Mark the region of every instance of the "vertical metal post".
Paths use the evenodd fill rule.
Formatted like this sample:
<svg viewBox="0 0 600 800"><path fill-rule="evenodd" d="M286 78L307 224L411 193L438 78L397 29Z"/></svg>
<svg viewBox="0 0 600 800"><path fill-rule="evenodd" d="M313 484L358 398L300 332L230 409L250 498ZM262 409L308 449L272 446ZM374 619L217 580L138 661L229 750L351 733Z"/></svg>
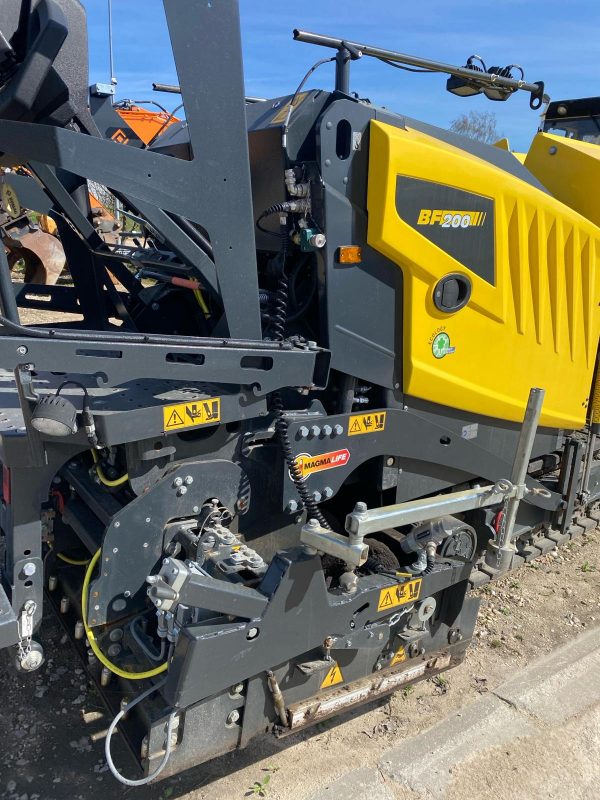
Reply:
<svg viewBox="0 0 600 800"><path fill-rule="evenodd" d="M513 485L524 488L529 464L545 395L545 389L531 388L516 450L510 479ZM489 541L485 559L488 566L498 570L503 571L509 568L515 549L513 538L513 531L522 492L518 492L516 496L509 499L506 506L499 533L496 540Z"/></svg>
<svg viewBox="0 0 600 800"><path fill-rule="evenodd" d="M19 315L8 261L3 244L0 243L0 305L4 316L12 322L20 323Z"/></svg>
<svg viewBox="0 0 600 800"><path fill-rule="evenodd" d="M585 497L588 492L592 463L594 459L594 455L596 439L596 435L593 431L593 427L590 427L587 444L584 468L584 472L581 489L581 494ZM594 410L592 408L592 415L594 414Z"/></svg>
<svg viewBox="0 0 600 800"><path fill-rule="evenodd" d="M114 86L117 84L117 80L114 74L113 44L112 10L112 0L107 0L108 4L108 26L109 48L109 58L110 80L111 85Z"/></svg>
<svg viewBox="0 0 600 800"><path fill-rule="evenodd" d="M350 87L350 70L351 54L349 50L343 46L338 49L336 54L335 83L335 90L349 95Z"/></svg>

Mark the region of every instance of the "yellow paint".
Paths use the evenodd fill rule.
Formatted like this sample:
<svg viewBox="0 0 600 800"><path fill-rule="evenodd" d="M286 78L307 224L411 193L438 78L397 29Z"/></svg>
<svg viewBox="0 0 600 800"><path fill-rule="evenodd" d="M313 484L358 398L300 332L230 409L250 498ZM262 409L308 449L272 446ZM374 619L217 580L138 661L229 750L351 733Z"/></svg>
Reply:
<svg viewBox="0 0 600 800"><path fill-rule="evenodd" d="M202 425L213 425L220 421L220 398L209 398L207 399L167 406L163 407L163 426L165 432L190 428Z"/></svg>
<svg viewBox="0 0 600 800"><path fill-rule="evenodd" d="M600 183L600 145L545 133L537 133L526 156L525 165L552 194L556 198L588 219L600 227L600 203L598 199L598 187Z"/></svg>
<svg viewBox="0 0 600 800"><path fill-rule="evenodd" d="M508 138L504 137L493 143L493 146L506 151L510 152L522 165L525 161L526 154L518 152L511 151L510 147L510 143Z"/></svg>
<svg viewBox="0 0 600 800"><path fill-rule="evenodd" d="M404 280L404 321L403 344L404 392L413 396L463 410L505 420L521 421L531 386L542 387L547 391L540 424L556 428L579 428L584 426L598 344L600 325L600 229L546 193L479 158L420 132L371 122L368 200L368 243L401 267ZM400 175L426 180L483 195L495 201L495 285L486 282L403 221L396 211L396 177ZM474 287L467 307L451 315L438 311L433 302L433 290L440 278L455 271L468 275ZM432 340L443 330L455 351L441 358L432 357Z"/></svg>
<svg viewBox="0 0 600 800"><path fill-rule="evenodd" d="M405 661L407 657L405 649L402 645L397 651L390 662L390 666L394 666Z"/></svg>
<svg viewBox="0 0 600 800"><path fill-rule="evenodd" d="M326 689L343 682L344 681L342 673L340 668L336 662L330 669L326 675L321 685L321 689Z"/></svg>
<svg viewBox="0 0 600 800"><path fill-rule="evenodd" d="M371 433L384 432L386 420L386 412L375 412L365 414L353 415L349 418L348 427L348 435L350 436Z"/></svg>
<svg viewBox="0 0 600 800"><path fill-rule="evenodd" d="M595 426L600 426L600 362L597 366L592 395L592 398L590 402L591 410L591 423Z"/></svg>
<svg viewBox="0 0 600 800"><path fill-rule="evenodd" d="M418 578L410 581L392 586L381 590L377 610L380 611L388 611L395 607L403 605L418 600L420 594L422 579Z"/></svg>
<svg viewBox="0 0 600 800"><path fill-rule="evenodd" d="M285 122L289 109L290 103L288 102L278 111L272 119L270 123L272 125L282 124ZM298 94L295 100L293 106L294 110L299 106L309 93L305 91Z"/></svg>

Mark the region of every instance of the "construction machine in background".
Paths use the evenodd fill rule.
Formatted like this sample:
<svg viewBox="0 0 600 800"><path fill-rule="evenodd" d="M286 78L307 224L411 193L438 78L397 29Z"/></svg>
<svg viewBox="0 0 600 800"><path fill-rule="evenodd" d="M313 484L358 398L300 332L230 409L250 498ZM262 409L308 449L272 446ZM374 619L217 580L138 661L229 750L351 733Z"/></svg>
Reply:
<svg viewBox="0 0 600 800"><path fill-rule="evenodd" d="M54 220L48 214L32 214L30 209L22 207L19 199L28 193L28 189L23 187L22 177L34 180L26 168L18 166L0 173L0 239L6 250L11 270L18 266L22 268L24 283L55 285L66 264L66 258ZM97 118L105 119L105 135L120 143L140 147L147 146L171 125L180 121L177 117L162 107L157 111L147 109L129 100L112 103L113 87L97 84L90 86L90 101ZM124 232L123 227L116 215L116 208L110 208L103 204L102 196L107 194L102 186L90 186L90 203L94 227L104 240L113 244L120 243ZM14 187L17 182L19 191ZM113 199L109 192L108 199Z"/></svg>
<svg viewBox="0 0 600 800"><path fill-rule="evenodd" d="M495 100L527 96L533 109L541 106L545 88L508 68L458 67L333 37L295 30L294 39L325 49L292 95L245 102L237 2L188 0L184 16L178 0L164 1L185 115L143 148L120 145L111 108L88 103L86 17L78 0L23 1L0 9L0 152L32 173L27 207L55 219L74 285L12 285L7 261L0 252L0 447L4 557L0 595L0 646L15 648L18 668L33 672L45 658L36 637L45 598L63 622L113 718L105 751L113 775L128 785L140 785L245 746L257 735L284 736L458 664L473 637L479 600L469 592L596 525L600 500L598 347L600 328L600 226L550 186L554 155L538 175L510 154L379 107L351 92L351 66L368 57L393 66L449 74L447 89L460 96L483 93ZM152 235L146 248L105 242L94 228L87 181L103 185ZM146 775L127 779L112 763L111 740L118 725ZM336 66L333 89L304 89L309 75L329 60ZM52 309L57 322L27 327L19 309Z"/></svg>

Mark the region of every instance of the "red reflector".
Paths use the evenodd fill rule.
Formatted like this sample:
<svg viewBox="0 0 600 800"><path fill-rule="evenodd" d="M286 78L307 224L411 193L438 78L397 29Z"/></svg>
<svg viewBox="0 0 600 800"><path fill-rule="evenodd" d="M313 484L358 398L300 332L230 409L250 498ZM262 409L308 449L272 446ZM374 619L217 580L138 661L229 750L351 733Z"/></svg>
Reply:
<svg viewBox="0 0 600 800"><path fill-rule="evenodd" d="M2 471L2 498L5 504L6 505L10 505L11 499L10 470L6 465L1 465Z"/></svg>

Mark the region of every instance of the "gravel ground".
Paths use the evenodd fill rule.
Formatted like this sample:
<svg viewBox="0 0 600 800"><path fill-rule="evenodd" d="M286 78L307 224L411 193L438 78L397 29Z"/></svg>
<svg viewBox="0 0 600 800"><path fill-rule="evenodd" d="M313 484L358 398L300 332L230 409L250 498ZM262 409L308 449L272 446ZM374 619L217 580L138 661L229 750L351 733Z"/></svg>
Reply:
<svg viewBox="0 0 600 800"><path fill-rule="evenodd" d="M4 743L0 779L0 797L6 800L110 800L124 796L142 799L231 800L255 795L251 787L268 778L266 796L272 800L304 800L349 770L375 764L381 751L419 732L496 686L525 664L600 622L600 532L594 530L494 585L478 590L483 602L474 642L463 665L432 680L400 691L386 702L369 706L282 741L266 736L254 741L245 751L234 753L144 789L124 789L108 773L103 754L104 733L108 724L102 705L56 619L46 618L41 637L48 659L39 672L24 677L14 671L7 651L0 653L0 666L4 707L0 723L0 734ZM481 800L491 796L474 780L463 784L464 794L452 794L453 799ZM131 758L116 746L116 759L126 774L137 777ZM500 785L510 759L504 755L486 786ZM568 768L569 751L566 747L562 765L558 747L555 766L557 773ZM402 791L402 800L411 800L411 792Z"/></svg>

